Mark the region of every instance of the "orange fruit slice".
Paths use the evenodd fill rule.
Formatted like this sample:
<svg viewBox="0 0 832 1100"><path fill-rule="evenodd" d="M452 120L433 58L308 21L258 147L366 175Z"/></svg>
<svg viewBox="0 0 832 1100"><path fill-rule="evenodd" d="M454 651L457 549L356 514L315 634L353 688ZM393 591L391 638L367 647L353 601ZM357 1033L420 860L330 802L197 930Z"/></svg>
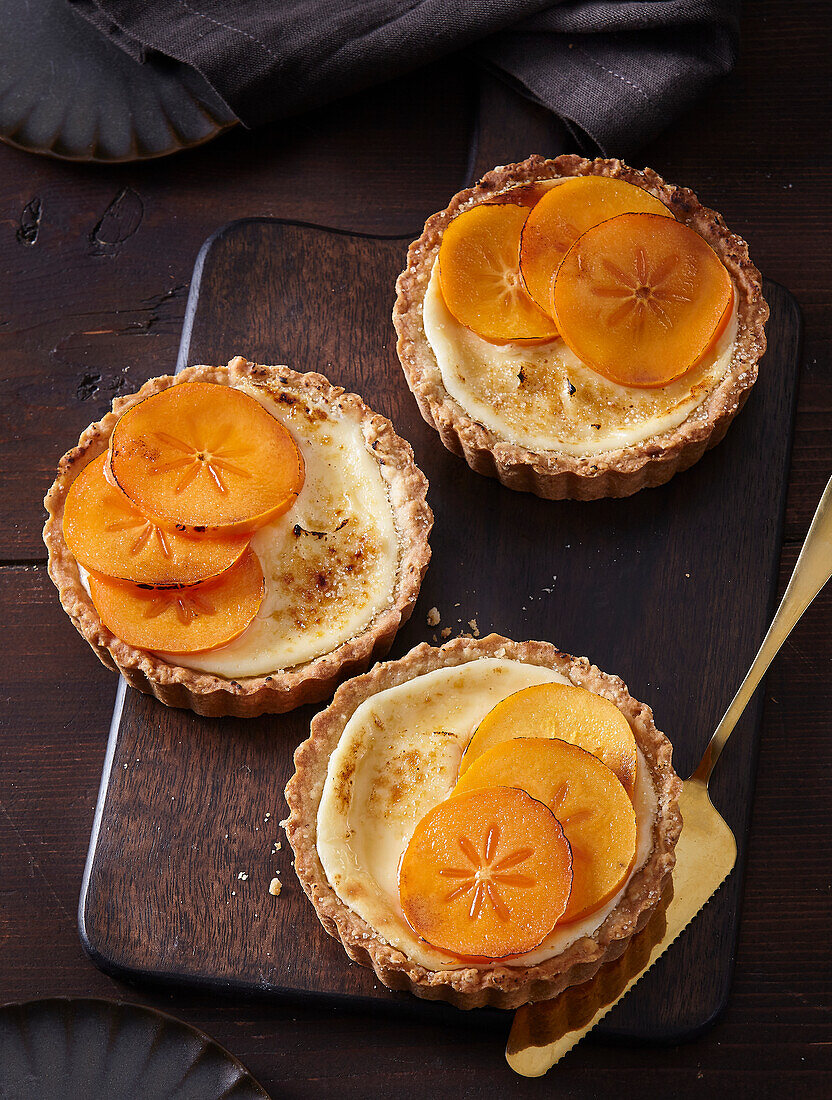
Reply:
<svg viewBox="0 0 832 1100"><path fill-rule="evenodd" d="M632 798L637 774L638 760L635 739L626 718L612 702L581 687L554 683L532 685L505 698L488 713L477 728L462 758L459 775L464 774L477 758L496 744L516 738L555 738L577 745L596 756L613 771Z"/></svg>
<svg viewBox="0 0 832 1100"><path fill-rule="evenodd" d="M181 589L148 589L93 573L89 575L91 598L102 622L115 636L130 645L143 649L183 654L217 648L228 643L244 631L256 615L264 596L264 577L258 558L250 547L236 564L215 580Z"/></svg>
<svg viewBox="0 0 832 1100"><path fill-rule="evenodd" d="M452 797L495 786L518 787L548 807L560 822L571 847L573 860L573 886L563 923L588 915L617 893L630 871L636 855L637 832L634 808L621 783L609 768L594 756L583 749L563 741L538 738L518 738L495 745L476 759L456 784Z"/></svg>
<svg viewBox="0 0 832 1100"><path fill-rule="evenodd" d="M548 190L544 182L535 181L530 183L519 185L485 200L487 204L495 205L510 204L532 208L541 200ZM546 307L548 311L548 302Z"/></svg>
<svg viewBox="0 0 832 1100"><path fill-rule="evenodd" d="M214 538L192 538L161 528L136 509L127 496L108 482L104 472L107 457L106 452L91 461L73 481L66 498L63 521L64 540L73 555L84 568L118 579L159 587L180 587L206 581L227 570L245 551L249 543L248 535L232 535Z"/></svg>
<svg viewBox="0 0 832 1100"><path fill-rule="evenodd" d="M706 355L730 321L734 295L732 279L714 251L695 231L673 219L646 213L621 215L589 229L570 248L559 267L553 283L553 307L561 335L574 354L600 374L618 384L647 387L662 386L685 373Z"/></svg>
<svg viewBox="0 0 832 1100"><path fill-rule="evenodd" d="M302 456L289 432L251 396L235 388L209 383L180 383L148 398L126 411L116 424L110 441L109 474L137 508L160 525L187 533L250 533L287 510L298 496L305 477Z"/></svg>
<svg viewBox="0 0 832 1100"><path fill-rule="evenodd" d="M511 204L480 204L458 215L445 230L439 252L439 276L442 293L448 309L459 322L489 342L501 344L517 341L545 341L555 337L557 332L551 318L534 303L524 288L519 269L520 235L529 211L527 207Z"/></svg>
<svg viewBox="0 0 832 1100"><path fill-rule="evenodd" d="M522 791L498 786L441 802L419 821L399 865L399 892L403 912L412 929L434 946L458 955L479 958L500 958L534 949L544 941L563 914L569 898L572 878L570 849L560 824L546 807Z"/></svg>
<svg viewBox="0 0 832 1100"><path fill-rule="evenodd" d="M551 313L551 288L553 276L569 248L587 230L601 222L626 212L645 212L672 218L673 214L661 201L641 187L616 179L600 176L582 176L569 179L550 188L535 206L524 225L521 238L520 267L526 288L539 307Z"/></svg>

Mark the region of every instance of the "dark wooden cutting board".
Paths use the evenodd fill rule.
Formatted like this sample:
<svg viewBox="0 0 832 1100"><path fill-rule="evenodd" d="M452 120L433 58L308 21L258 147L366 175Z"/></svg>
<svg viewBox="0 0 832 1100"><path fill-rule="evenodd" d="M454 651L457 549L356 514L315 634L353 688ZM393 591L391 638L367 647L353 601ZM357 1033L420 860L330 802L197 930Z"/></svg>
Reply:
<svg viewBox="0 0 832 1100"><path fill-rule="evenodd" d="M325 373L333 381L359 393L410 441L431 485L429 498L436 516L432 560L414 616L395 642L393 657L434 636L425 615L435 605L456 635L474 618L480 631L548 640L623 677L635 696L652 704L658 724L673 740L677 770L689 775L762 639L773 607L792 427L800 336L799 309L784 288L769 282L769 348L755 390L725 440L688 473L627 500L552 503L510 491L469 471L421 420L396 359L390 313L408 239L380 239L272 220L234 222L208 240L197 263L179 363L223 363L233 355ZM306 735L315 708L254 720L204 719L121 687L115 712L80 904L81 938L97 964L116 975L286 997L319 997L340 1004L419 1013L441 1021L466 1019L454 1010L387 991L323 932L291 869L291 853L279 827L294 748ZM679 942L602 1025L606 1035L674 1041L707 1026L727 1001L739 920L741 888L761 710L759 696L749 707L721 761L712 785L714 802L736 833L740 856L734 874ZM284 886L279 897L269 895L269 882L278 872ZM475 1018L508 1023L506 1014L481 1011Z"/></svg>

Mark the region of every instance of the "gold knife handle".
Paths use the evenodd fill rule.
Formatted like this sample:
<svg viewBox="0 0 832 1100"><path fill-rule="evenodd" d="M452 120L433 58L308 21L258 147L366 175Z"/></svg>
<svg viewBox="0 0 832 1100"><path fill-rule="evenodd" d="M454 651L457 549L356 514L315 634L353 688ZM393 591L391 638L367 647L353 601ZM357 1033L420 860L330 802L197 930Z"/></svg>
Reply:
<svg viewBox="0 0 832 1100"><path fill-rule="evenodd" d="M832 479L830 477L815 513L793 572L772 623L746 676L714 733L702 758L691 778L707 784L714 767L735 725L775 656L808 606L832 576Z"/></svg>

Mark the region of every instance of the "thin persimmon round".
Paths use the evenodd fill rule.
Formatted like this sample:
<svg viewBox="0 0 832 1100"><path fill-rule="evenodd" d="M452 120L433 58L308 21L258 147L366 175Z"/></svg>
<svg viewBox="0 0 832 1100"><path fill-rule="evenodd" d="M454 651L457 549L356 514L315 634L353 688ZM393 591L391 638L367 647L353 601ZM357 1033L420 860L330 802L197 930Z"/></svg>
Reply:
<svg viewBox="0 0 832 1100"><path fill-rule="evenodd" d="M71 553L84 568L119 580L159 587L181 587L203 582L219 575L231 567L245 551L250 541L248 535L231 535L212 538L187 536L160 527L141 513L121 490L111 485L104 472L107 457L106 452L90 462L73 481L66 498L63 520L64 539Z"/></svg>
<svg viewBox="0 0 832 1100"><path fill-rule="evenodd" d="M637 775L638 757L634 735L626 718L611 701L581 687L557 683L546 683L531 686L514 693L499 702L481 721L466 749L460 765L460 775L464 774L477 758L496 744L517 738L555 738L575 744L596 756L613 771L632 799Z"/></svg>
<svg viewBox="0 0 832 1100"><path fill-rule="evenodd" d="M627 212L645 212L672 218L673 214L659 199L641 187L621 180L603 176L578 176L561 182L547 190L531 211L522 230L520 253L520 269L527 290L539 307L551 314L551 287L553 276L569 248L587 230L603 221Z"/></svg>
<svg viewBox="0 0 832 1100"><path fill-rule="evenodd" d="M498 786L518 787L547 806L560 822L571 847L573 862L573 884L570 899L561 922L566 923L588 915L616 894L626 879L636 856L637 826L633 805L619 780L609 768L588 751L560 740L539 738L519 738L497 744L477 758L459 780L451 797Z"/></svg>
<svg viewBox="0 0 832 1100"><path fill-rule="evenodd" d="M653 387L667 384L700 362L715 344L730 320L734 294L732 279L716 253L698 233L676 220L647 213L623 214L589 229L569 249L554 277L552 293L553 311L563 340L582 361L607 379L622 385Z"/></svg>
<svg viewBox="0 0 832 1100"><path fill-rule="evenodd" d="M399 866L399 891L402 910L412 929L435 947L467 958L502 958L534 949L550 934L566 909L572 884L571 851L560 824L548 808L521 790L497 786L440 802L419 821Z"/></svg>
<svg viewBox="0 0 832 1100"><path fill-rule="evenodd" d="M141 512L162 526L186 533L251 533L292 506L304 483L304 466L301 454L288 430L254 398L235 388L211 383L195 382L174 385L136 404L122 415L111 434L108 474Z"/></svg>
<svg viewBox="0 0 832 1100"><path fill-rule="evenodd" d="M445 230L438 257L440 285L445 302L452 315L463 325L489 342L501 344L517 341L547 341L558 335L552 319L537 306L525 290L519 268L520 236L529 210L526 206L507 204L480 204L458 215Z"/></svg>
<svg viewBox="0 0 832 1100"><path fill-rule="evenodd" d="M218 578L205 583L179 589L160 589L146 588L93 573L89 574L90 595L102 622L119 640L141 649L182 654L200 652L225 645L241 634L255 617L263 599L265 588L262 569L255 553L249 548L239 561Z"/></svg>

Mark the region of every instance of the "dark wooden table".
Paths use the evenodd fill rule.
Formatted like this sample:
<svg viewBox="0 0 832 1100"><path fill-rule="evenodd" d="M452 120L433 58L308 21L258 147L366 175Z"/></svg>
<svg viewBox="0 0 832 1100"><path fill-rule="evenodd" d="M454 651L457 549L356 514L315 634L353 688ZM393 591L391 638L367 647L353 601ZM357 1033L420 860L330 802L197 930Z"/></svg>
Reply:
<svg viewBox="0 0 832 1100"><path fill-rule="evenodd" d="M76 907L116 682L85 647L60 609L45 570L41 500L57 459L84 426L104 412L113 397L173 368L191 271L201 242L223 222L249 215L272 215L376 233L405 234L446 201L465 179L476 110L476 76L463 65L447 62L409 79L269 130L233 132L213 144L166 161L107 169L59 163L0 146L0 356L3 390L0 450L2 477L0 752L0 1001L63 994L121 997L156 1005L206 1029L245 1061L275 1096L527 1096L828 1097L832 1092L832 735L832 590L820 596L783 650L766 681L764 721L736 975L728 1010L709 1033L682 1047L662 1048L585 1043L542 1082L517 1079L503 1063L502 1036L480 1031L462 1018L456 1028L289 1004L234 1000L121 986L95 969L78 943ZM747 239L759 268L794 292L804 311L806 330L781 575L785 582L832 464L832 304L831 7L823 0L749 0L744 6L743 55L735 74L636 160L695 190ZM491 160L525 154L506 138Z"/></svg>

